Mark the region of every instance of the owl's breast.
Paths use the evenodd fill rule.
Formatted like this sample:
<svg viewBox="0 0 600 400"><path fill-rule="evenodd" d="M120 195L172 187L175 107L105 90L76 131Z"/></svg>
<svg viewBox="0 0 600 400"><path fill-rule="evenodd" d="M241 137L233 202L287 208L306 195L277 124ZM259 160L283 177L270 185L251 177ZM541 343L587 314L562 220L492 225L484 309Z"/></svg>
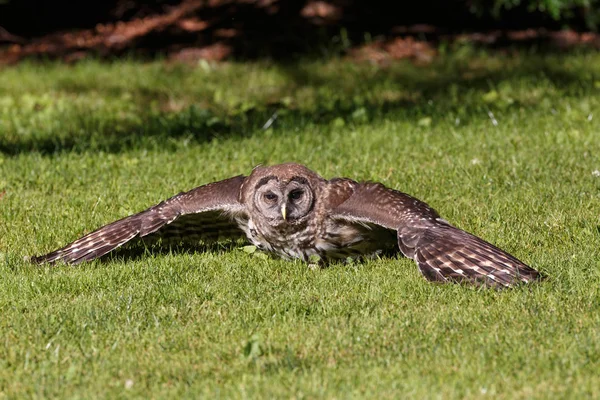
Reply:
<svg viewBox="0 0 600 400"><path fill-rule="evenodd" d="M318 255L314 244L315 240L315 231L309 222L295 225L289 224L283 224L274 226L251 219L240 221L238 219L238 224L245 233L250 242L262 250L270 252L287 259L298 258L309 261L313 255Z"/></svg>
<svg viewBox="0 0 600 400"><path fill-rule="evenodd" d="M361 224L341 222L328 219L320 225L309 222L297 225L285 224L277 226L272 226L250 219L238 221L238 223L252 244L262 250L271 252L285 259L298 258L308 262L313 262L315 257L322 259L345 259L349 257L371 256L392 249L397 249L397 241L395 232L380 227Z"/></svg>

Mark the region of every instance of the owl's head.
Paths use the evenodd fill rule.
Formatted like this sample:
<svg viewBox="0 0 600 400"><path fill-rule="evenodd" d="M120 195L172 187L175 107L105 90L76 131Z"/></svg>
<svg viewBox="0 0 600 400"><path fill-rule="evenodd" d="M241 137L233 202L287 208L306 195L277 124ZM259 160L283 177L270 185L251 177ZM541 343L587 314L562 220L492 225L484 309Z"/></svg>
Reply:
<svg viewBox="0 0 600 400"><path fill-rule="evenodd" d="M253 190L247 190L245 202L250 201L254 209L260 213L270 225L295 224L302 222L310 215L313 210L317 196L315 191L322 178L305 167L297 164L283 164L272 167L259 167L254 170L249 180L249 184Z"/></svg>

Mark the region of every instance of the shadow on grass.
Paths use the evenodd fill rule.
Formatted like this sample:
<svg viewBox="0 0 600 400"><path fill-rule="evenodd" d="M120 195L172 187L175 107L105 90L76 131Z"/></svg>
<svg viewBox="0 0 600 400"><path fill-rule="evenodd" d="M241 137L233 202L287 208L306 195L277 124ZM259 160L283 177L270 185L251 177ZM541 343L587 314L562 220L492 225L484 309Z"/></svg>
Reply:
<svg viewBox="0 0 600 400"><path fill-rule="evenodd" d="M388 83L418 93L424 98L439 98L442 110L455 107L457 103L448 97L448 88L455 86L463 90L481 91L486 92L501 82L515 83L525 81L533 83L546 80L565 93L577 95L582 94L581 90L594 89L589 86L591 75L591 71L575 67L567 62L569 54L565 52L534 55L530 57L516 52L515 56L489 57L493 60L489 62L486 56L469 55L450 58L448 63L444 63L442 59L430 66L414 66L410 68L377 68L374 73L363 67L363 74L355 73L353 77L359 80L350 80L346 73L325 72L302 65L286 65L283 69L290 80L298 87L310 86L319 87L330 87L333 91L353 87L365 89ZM464 105L477 108L478 102ZM421 104L414 103L414 108L422 108ZM466 52L471 53L475 49L467 48Z"/></svg>
<svg viewBox="0 0 600 400"><path fill-rule="evenodd" d="M147 148L158 147L167 149L174 148L173 139L177 140L184 139L199 142L205 142L220 136L242 135L241 125L238 121L227 122L210 120L210 112L192 106L183 111L175 113L151 113L143 115L140 122L124 124L120 121L105 121L101 124L91 123L82 120L81 127L77 126L72 131L66 130L57 135L45 135L41 137L34 137L14 138L0 137L0 152L12 156L30 152L38 152L45 155L66 152L77 152L100 151L115 153L126 151L135 148ZM86 130L85 125L91 125L88 135L79 133Z"/></svg>
<svg viewBox="0 0 600 400"><path fill-rule="evenodd" d="M182 255L182 254L193 255L205 253L217 253L237 251L243 251L242 247L250 245L250 242L244 239L219 242L198 243L194 244L184 242L176 244L146 243L143 241L136 241L132 244L117 248L98 259L102 264L117 261L129 262L148 259L155 256ZM360 265L372 257L360 257L352 260L334 259L323 261L318 264L320 268L329 268L338 265L345 265L357 263ZM384 249L377 257L387 259L404 258L397 247L389 249ZM249 257L257 257L278 259L282 259L273 253L261 251L257 251L246 255Z"/></svg>
<svg viewBox="0 0 600 400"><path fill-rule="evenodd" d="M301 128L307 125L326 125L339 118L357 123L364 123L376 116L382 116L400 108L407 108L415 105L408 101L401 101L374 106L368 105L361 107L370 118L364 116L357 118L356 107L349 107L337 103L325 110L310 112L288 109L284 105L272 104L231 116L217 117L205 110L192 106L183 111L166 114L153 114L144 116L141 123L124 128L105 124L99 132L96 127L91 135L83 135L78 132L63 131L61 135L53 136L17 138L0 137L0 152L9 156L16 156L23 153L36 152L46 155L68 152L78 152L101 151L111 153L118 153L133 149L156 148L175 151L183 141L194 143L203 143L218 138L244 138L271 126L293 126Z"/></svg>
<svg viewBox="0 0 600 400"><path fill-rule="evenodd" d="M534 89L537 85L549 87L559 96L581 97L591 95L594 90L593 73L580 67L575 69L566 62L557 62L556 56L545 57L499 58L491 69L484 58L469 58L422 68L373 68L349 63L341 64L339 73L334 68L322 69L312 64L281 64L279 68L287 78L286 85L277 96L226 109L202 99L193 99L188 107L175 111L146 110L144 105L152 99L177 95L172 92L165 96L164 89L132 88L141 114L135 121L125 122L114 119L103 120L78 114L75 124L70 120L64 130L37 135L0 135L0 152L10 156L33 152L49 155L64 152L101 151L115 153L142 148L158 148L175 151L183 142L202 143L218 138L239 138L248 137L271 126L278 128L292 127L297 129L275 129L275 134L291 133L310 125L327 125L335 122L342 126L368 124L378 119L393 118L416 122L424 116L444 116L460 113L462 119L486 116L488 111L500 107L504 110L524 108L536 109L539 98L529 97L528 91L518 88L525 82ZM494 91L499 84L506 84L522 91L519 97L512 99L508 105L493 101L481 101L487 92ZM102 88L78 86L74 92L98 91L102 95ZM132 89L109 87L110 95L117 96ZM308 105L300 98L308 90L312 96Z"/></svg>
<svg viewBox="0 0 600 400"><path fill-rule="evenodd" d="M156 256L165 256L175 254L186 254L191 255L205 253L214 253L234 251L244 245L244 242L230 241L229 242L188 244L164 245L152 244L154 245L144 245L143 241L132 245L118 248L100 258L100 262L105 263L117 261L122 261L126 262L144 260Z"/></svg>

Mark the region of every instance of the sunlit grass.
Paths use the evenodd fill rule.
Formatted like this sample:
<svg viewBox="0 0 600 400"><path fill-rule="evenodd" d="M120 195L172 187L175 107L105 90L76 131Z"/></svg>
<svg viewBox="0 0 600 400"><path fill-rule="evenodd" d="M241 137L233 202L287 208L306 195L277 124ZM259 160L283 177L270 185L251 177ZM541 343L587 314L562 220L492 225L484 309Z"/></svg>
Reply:
<svg viewBox="0 0 600 400"><path fill-rule="evenodd" d="M600 54L444 56L428 67L401 63L385 67L353 64L342 60L308 61L293 65L259 64L203 64L192 66L124 61L105 64L89 60L71 67L59 64L26 64L0 70L0 332L0 396L15 397L277 397L478 398L600 397L600 240L598 231L600 210ZM133 259L118 257L74 267L40 268L28 264L22 257L49 251L105 223L143 209L182 190L249 171L254 165L299 161L325 175L377 180L427 201L450 221L504 248L548 275L547 282L503 292L427 283L410 259L389 258L313 271L303 263L259 258L233 246L215 247L206 252L149 253Z"/></svg>

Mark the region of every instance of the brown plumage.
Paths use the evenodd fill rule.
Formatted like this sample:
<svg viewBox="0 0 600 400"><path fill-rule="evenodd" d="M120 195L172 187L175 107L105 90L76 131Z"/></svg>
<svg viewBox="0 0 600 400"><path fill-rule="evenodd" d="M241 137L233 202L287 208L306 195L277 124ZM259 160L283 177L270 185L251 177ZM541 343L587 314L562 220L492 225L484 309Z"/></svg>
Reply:
<svg viewBox="0 0 600 400"><path fill-rule="evenodd" d="M54 263L60 261L73 264L97 258L135 239L188 242L209 241L245 237L259 248L286 258L299 258L309 262L316 257L323 260L375 255L384 251L395 250L415 260L422 274L431 281L466 282L501 287L507 287L517 283L528 283L541 277L538 272L504 251L471 234L454 227L440 217L436 211L422 201L378 183L358 182L345 178L326 180L303 165L288 163L267 167L256 167L248 177L240 176L205 185L175 196L139 213L109 224L52 253L32 258L35 263Z"/></svg>

